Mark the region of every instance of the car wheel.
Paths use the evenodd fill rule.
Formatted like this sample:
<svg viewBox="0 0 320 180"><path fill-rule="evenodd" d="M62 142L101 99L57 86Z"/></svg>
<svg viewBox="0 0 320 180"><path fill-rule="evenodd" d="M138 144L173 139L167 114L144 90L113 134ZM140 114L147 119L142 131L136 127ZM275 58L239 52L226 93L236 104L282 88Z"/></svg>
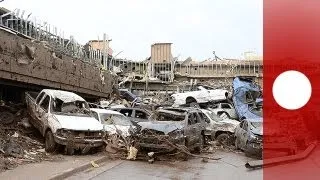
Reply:
<svg viewBox="0 0 320 180"><path fill-rule="evenodd" d="M201 152L203 148L204 142L204 137L205 139L204 135L201 135L199 145L195 148L195 152L197 153L201 153Z"/></svg>
<svg viewBox="0 0 320 180"><path fill-rule="evenodd" d="M231 145L230 140L230 135L226 133L221 133L223 134L219 134L216 139L220 145L226 146L230 146Z"/></svg>
<svg viewBox="0 0 320 180"><path fill-rule="evenodd" d="M72 148L66 147L66 151L67 155L73 155L75 150L73 149L75 148Z"/></svg>
<svg viewBox="0 0 320 180"><path fill-rule="evenodd" d="M45 148L46 152L49 152L50 153L55 151L56 149L57 144L54 139L52 132L49 130L48 130L45 136Z"/></svg>

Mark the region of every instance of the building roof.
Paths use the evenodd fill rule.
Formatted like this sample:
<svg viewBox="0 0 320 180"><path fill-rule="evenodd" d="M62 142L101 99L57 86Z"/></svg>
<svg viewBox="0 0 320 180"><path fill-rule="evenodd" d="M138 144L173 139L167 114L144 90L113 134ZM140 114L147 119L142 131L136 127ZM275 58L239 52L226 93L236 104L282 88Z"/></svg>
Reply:
<svg viewBox="0 0 320 180"><path fill-rule="evenodd" d="M174 43L155 43L153 44L152 45L152 46L157 45L165 45L167 44L170 45Z"/></svg>

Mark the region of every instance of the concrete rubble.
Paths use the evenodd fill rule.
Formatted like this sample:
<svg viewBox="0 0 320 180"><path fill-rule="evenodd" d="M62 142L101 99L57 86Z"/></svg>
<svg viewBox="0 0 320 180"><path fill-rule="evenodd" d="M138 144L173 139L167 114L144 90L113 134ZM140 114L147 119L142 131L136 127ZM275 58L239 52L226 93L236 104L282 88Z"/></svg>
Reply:
<svg viewBox="0 0 320 180"><path fill-rule="evenodd" d="M19 165L29 163L44 161L49 161L58 159L60 157L53 156L45 152L44 148L44 144L43 140L37 131L30 125L29 120L30 117L28 116L26 108L21 104L17 104L10 102L6 102L2 101L0 107L0 113L2 118L0 120L0 172L6 170L11 169Z"/></svg>

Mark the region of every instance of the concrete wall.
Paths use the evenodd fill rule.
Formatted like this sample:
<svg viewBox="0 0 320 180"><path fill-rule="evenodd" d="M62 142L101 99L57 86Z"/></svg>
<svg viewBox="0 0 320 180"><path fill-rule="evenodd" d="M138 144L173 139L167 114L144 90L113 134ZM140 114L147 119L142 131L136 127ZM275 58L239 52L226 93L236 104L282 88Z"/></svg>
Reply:
<svg viewBox="0 0 320 180"><path fill-rule="evenodd" d="M86 63L80 60L55 52L54 50L43 43L34 41L24 37L19 36L13 32L9 32L0 28L0 81L9 80L17 84L20 82L29 84L30 85L37 85L49 88L54 88L72 91L98 97L107 97L112 90L112 86L114 82L114 77L109 74L100 71L98 67L92 64Z"/></svg>

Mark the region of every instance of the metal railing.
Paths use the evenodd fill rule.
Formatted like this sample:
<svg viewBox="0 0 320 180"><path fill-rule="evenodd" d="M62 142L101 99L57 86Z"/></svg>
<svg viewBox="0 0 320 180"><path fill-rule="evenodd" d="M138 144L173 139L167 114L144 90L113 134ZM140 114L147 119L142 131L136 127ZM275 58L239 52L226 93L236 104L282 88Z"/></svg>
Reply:
<svg viewBox="0 0 320 180"><path fill-rule="evenodd" d="M54 49L56 53L61 53L87 62L94 63L98 65L101 64L103 58L103 54L101 51L93 49L89 44L83 45L78 43L72 35L68 38L65 38L65 34L64 31L50 24L35 17L33 17L31 13L27 14L24 10L16 9L13 11L9 11L3 8L0 8L0 26L4 28L8 29L14 32L27 38L33 39L39 41L44 42L50 47Z"/></svg>

